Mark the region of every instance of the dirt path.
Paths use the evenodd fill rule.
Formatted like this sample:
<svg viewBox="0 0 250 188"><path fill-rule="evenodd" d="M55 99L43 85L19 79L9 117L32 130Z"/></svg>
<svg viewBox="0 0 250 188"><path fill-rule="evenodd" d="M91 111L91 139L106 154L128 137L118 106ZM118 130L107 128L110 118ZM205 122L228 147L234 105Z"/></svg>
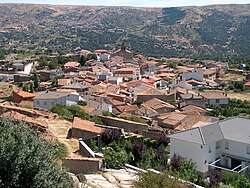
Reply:
<svg viewBox="0 0 250 188"><path fill-rule="evenodd" d="M47 119L48 127L49 131L52 132L53 135L58 138L58 141L64 144L65 144L68 149L68 157L73 157L78 156L79 158L79 155L75 153L79 148L79 143L78 139L67 139L68 132L69 130L72 126L72 122L69 122L69 121L57 118L58 119Z"/></svg>

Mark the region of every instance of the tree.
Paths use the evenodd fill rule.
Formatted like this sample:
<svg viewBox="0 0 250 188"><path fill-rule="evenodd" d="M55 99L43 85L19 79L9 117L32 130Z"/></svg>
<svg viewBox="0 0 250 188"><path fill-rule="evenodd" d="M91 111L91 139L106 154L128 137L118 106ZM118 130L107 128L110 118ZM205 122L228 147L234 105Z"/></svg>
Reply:
<svg viewBox="0 0 250 188"><path fill-rule="evenodd" d="M121 132L119 130L113 129L104 129L106 130L102 133L101 137L104 144L107 145L114 141L119 141L121 137Z"/></svg>
<svg viewBox="0 0 250 188"><path fill-rule="evenodd" d="M54 69L58 67L58 63L57 59L51 59L51 60L48 66L50 70L51 69Z"/></svg>
<svg viewBox="0 0 250 188"><path fill-rule="evenodd" d="M56 158L57 150L57 146L49 143L40 137L39 137L30 129L24 124L15 122L15 125L10 119L0 119L0 124L0 187L11 188L15 188L24 187L28 188L37 187L66 188L71 187L70 181L66 171L56 164L57 156Z"/></svg>
<svg viewBox="0 0 250 188"><path fill-rule="evenodd" d="M33 79L34 85L34 90L36 90L39 86L39 78L37 74L38 73L34 73L31 77L32 81Z"/></svg>
<svg viewBox="0 0 250 188"><path fill-rule="evenodd" d="M92 59L97 60L97 58L96 54L88 54L86 58L87 61Z"/></svg>
<svg viewBox="0 0 250 188"><path fill-rule="evenodd" d="M34 91L34 85L31 81L30 86L30 92L33 93Z"/></svg>
<svg viewBox="0 0 250 188"><path fill-rule="evenodd" d="M106 167L109 168L119 169L120 168L126 163L128 162L129 158L128 154L127 153L124 149L119 147L115 142L112 142L112 147L109 147L104 150L104 154L106 163Z"/></svg>
<svg viewBox="0 0 250 188"><path fill-rule="evenodd" d="M170 160L170 164L174 171L175 170L179 170L179 169L181 166L181 157L179 155L175 154L174 154L172 158Z"/></svg>
<svg viewBox="0 0 250 188"><path fill-rule="evenodd" d="M41 58L40 56L39 63L40 61L39 65L42 66L48 66L48 61L46 57L44 56L42 56Z"/></svg>
<svg viewBox="0 0 250 188"><path fill-rule="evenodd" d="M79 61L82 67L83 66L86 64L86 60L87 60L85 56L81 56L80 59L80 61Z"/></svg>

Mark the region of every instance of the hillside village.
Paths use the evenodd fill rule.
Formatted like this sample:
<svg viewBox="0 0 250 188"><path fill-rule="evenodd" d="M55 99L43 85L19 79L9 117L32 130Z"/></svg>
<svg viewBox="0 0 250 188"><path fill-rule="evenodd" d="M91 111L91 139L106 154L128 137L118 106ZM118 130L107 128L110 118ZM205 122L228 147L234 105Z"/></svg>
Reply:
<svg viewBox="0 0 250 188"><path fill-rule="evenodd" d="M250 126L250 74L243 63L239 69L229 67L230 63L211 60L198 60L186 58L161 58L149 57L129 51L123 42L117 51L110 51L103 49L92 51L80 49L71 54L61 55L57 53L34 55L28 58L15 60L12 56L0 61L0 80L1 98L0 109L1 117L6 117L18 121L26 122L41 136L50 142L58 141L66 146L68 153L62 160L62 165L74 174L86 174L85 186L92 187L131 187L139 172L151 171L157 173L165 171L173 158L182 157L195 163L195 178L188 178L182 175L181 179L187 181L187 187L210 184L211 180L206 179L211 169L218 169L234 173L244 173L250 176L250 142L249 138Z"/></svg>

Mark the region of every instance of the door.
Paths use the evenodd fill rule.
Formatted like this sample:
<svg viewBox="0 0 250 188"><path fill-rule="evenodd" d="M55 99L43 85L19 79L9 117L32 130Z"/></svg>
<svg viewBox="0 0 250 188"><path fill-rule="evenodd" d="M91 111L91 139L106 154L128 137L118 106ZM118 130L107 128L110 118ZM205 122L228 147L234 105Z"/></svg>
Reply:
<svg viewBox="0 0 250 188"><path fill-rule="evenodd" d="M242 162L240 160L234 159L232 157L231 162L231 169L233 169L238 166L242 164ZM235 170L237 170L237 171L241 169L241 167Z"/></svg>

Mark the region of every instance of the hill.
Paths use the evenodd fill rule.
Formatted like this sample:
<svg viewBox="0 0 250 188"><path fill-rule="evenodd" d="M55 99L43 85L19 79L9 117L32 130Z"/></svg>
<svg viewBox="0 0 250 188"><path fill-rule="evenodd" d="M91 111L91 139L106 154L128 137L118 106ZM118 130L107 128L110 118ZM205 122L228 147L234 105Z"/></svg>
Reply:
<svg viewBox="0 0 250 188"><path fill-rule="evenodd" d="M48 51L71 52L79 47L83 49L93 50L98 49L116 49L122 41L126 43L131 50L148 55L174 57L193 57L226 56L230 54L250 55L250 37L249 33L250 29L250 4L244 5L218 5L198 7L154 8L114 7L63 6L47 5L11 4L0 4L0 48L10 49L14 50L27 49L34 50L38 52L42 50Z"/></svg>

